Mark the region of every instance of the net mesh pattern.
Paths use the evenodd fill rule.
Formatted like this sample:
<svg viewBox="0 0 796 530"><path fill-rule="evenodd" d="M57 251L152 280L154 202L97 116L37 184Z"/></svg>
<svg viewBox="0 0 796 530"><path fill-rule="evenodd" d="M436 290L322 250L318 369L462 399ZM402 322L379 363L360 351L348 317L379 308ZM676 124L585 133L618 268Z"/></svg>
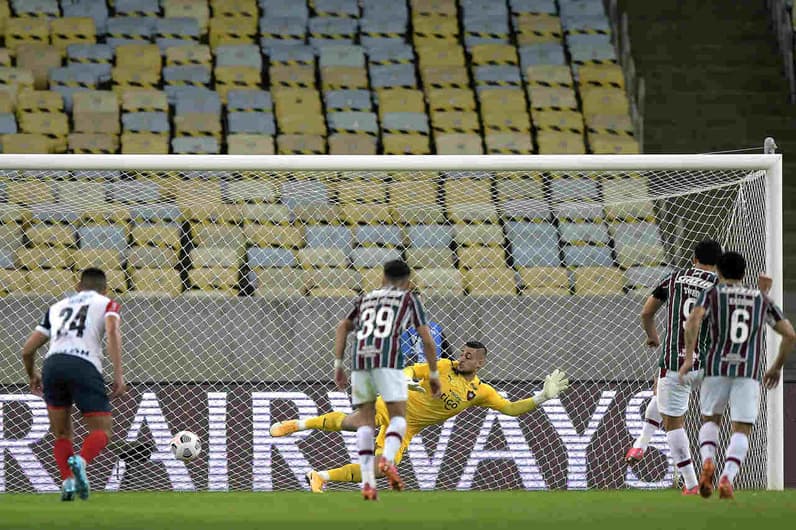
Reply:
<svg viewBox="0 0 796 530"><path fill-rule="evenodd" d="M270 438L267 427L274 421L351 408L349 397L331 384L334 325L347 313L358 293L378 287L384 261L401 257L414 269L412 282L423 298L444 356L455 358L466 340L481 340L490 350L480 378L514 401L532 396L551 369L562 368L573 382L570 392L529 414L513 418L488 409L472 408L414 437L399 468L412 489L668 488L674 473L663 432L657 433L643 462L629 469L622 457L642 427L644 408L650 397L658 352L645 348L638 318L641 305L653 286L674 268L689 266L695 243L709 236L747 255L750 284L765 267L765 173L742 171L367 172L64 172L5 172L0 185L0 312L5 339L0 346L0 487L8 491L54 491L58 485L44 403L29 393L19 358L20 347L47 307L73 290L79 270L96 265L107 271L113 298L121 303L124 363L131 390L114 404L114 442L89 468L94 490L260 490L305 488L304 475L309 469L327 469L357 460L354 435L304 431L285 438ZM738 484L742 487L765 487L765 403ZM184 429L196 432L203 442L202 458L187 464L174 460L167 445L173 433ZM694 395L687 423L695 459L698 422ZM418 344L408 335L402 343L410 362L417 357ZM154 444L153 454L136 459L135 444ZM75 415L77 442L86 431ZM728 425L723 425L721 445L726 445Z"/></svg>

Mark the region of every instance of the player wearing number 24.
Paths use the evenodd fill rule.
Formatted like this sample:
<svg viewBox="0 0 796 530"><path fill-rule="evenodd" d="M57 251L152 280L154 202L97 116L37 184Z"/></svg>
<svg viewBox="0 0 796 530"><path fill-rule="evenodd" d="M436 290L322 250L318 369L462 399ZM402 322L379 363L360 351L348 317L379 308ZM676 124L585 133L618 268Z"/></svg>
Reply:
<svg viewBox="0 0 796 530"><path fill-rule="evenodd" d="M741 283L746 271L746 260L738 252L725 252L717 263L719 283L711 289L704 291L698 299L685 324L685 359L678 373L681 379L686 377L693 365L698 333L705 320L710 333L710 347L702 353L705 378L700 389L700 408L703 424L699 434L700 452L703 463L698 492L704 497L712 496L713 488L714 462L721 418L729 404L733 433L726 451L726 462L719 481L720 498L734 498L733 482L747 454L749 445L748 437L756 420L759 404L761 375L763 384L768 390L778 385L785 360L796 344L796 332L779 307L759 289L747 287ZM765 354L763 339L766 324L770 325L782 338L777 357L765 373L761 374Z"/></svg>

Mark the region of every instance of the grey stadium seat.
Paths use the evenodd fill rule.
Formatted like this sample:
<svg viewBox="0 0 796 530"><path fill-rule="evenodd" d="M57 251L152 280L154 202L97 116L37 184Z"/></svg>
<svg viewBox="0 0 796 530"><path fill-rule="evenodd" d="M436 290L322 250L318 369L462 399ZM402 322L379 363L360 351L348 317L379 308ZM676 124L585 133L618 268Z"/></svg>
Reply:
<svg viewBox="0 0 796 530"><path fill-rule="evenodd" d="M593 16L600 15L605 16L605 9L602 0L579 0L577 1L562 1L560 4L560 9L561 17L584 16Z"/></svg>
<svg viewBox="0 0 796 530"><path fill-rule="evenodd" d="M94 21L97 35L103 35L107 32L108 10L108 5L106 0L69 0L62 3L63 17L91 17Z"/></svg>
<svg viewBox="0 0 796 530"><path fill-rule="evenodd" d="M249 111L272 112L273 108L273 104L271 95L268 91L247 89L249 90L232 90L227 93L227 112L242 111Z"/></svg>
<svg viewBox="0 0 796 530"><path fill-rule="evenodd" d="M181 219L181 211L177 205L169 203L155 203L153 204L145 204L134 206L129 209L130 219L149 222L174 221Z"/></svg>
<svg viewBox="0 0 796 530"><path fill-rule="evenodd" d="M287 182L282 185L281 195L282 203L291 208L296 205L309 204L324 204L329 202L328 191L326 187L323 183L312 180L301 180L303 181Z"/></svg>
<svg viewBox="0 0 796 530"><path fill-rule="evenodd" d="M320 225L318 226L308 226L305 235L306 243L308 247L319 248L330 248L351 249L353 238L353 233L348 227L331 225Z"/></svg>
<svg viewBox="0 0 796 530"><path fill-rule="evenodd" d="M529 66L534 65L567 65L563 47L560 42L545 42L520 47L518 52L520 60L520 64L523 71Z"/></svg>
<svg viewBox="0 0 796 530"><path fill-rule="evenodd" d="M200 84L207 86L211 80L212 73L209 67L204 65L181 65L179 66L168 66L163 68L162 75L165 85L174 84L178 85L188 83L194 86Z"/></svg>
<svg viewBox="0 0 796 530"><path fill-rule="evenodd" d="M307 23L305 19L285 16L271 17L266 16L260 19L259 25L261 37L260 44L265 52L272 46L291 43L303 45L307 34Z"/></svg>
<svg viewBox="0 0 796 530"><path fill-rule="evenodd" d="M597 181L591 179L579 177L574 177L570 178L561 178L553 179L551 183L551 199L553 203L565 202L572 200L578 201L589 200L597 200L599 197L599 186Z"/></svg>
<svg viewBox="0 0 796 530"><path fill-rule="evenodd" d="M593 35L575 34L567 36L567 43L569 47L573 62L587 62L591 60L616 60L616 53L608 35Z"/></svg>
<svg viewBox="0 0 796 530"><path fill-rule="evenodd" d="M565 265L578 267L585 266L597 266L610 267L614 265L610 248L603 246L568 246L564 248L565 260Z"/></svg>
<svg viewBox="0 0 796 530"><path fill-rule="evenodd" d="M227 115L227 129L230 134L238 133L245 134L257 134L273 136L276 132L276 128L273 114L261 112L229 112Z"/></svg>
<svg viewBox="0 0 796 530"><path fill-rule="evenodd" d="M412 47L402 41L384 41L368 49L368 59L371 64L386 64L403 62L408 63L414 62L414 53Z"/></svg>
<svg viewBox="0 0 796 530"><path fill-rule="evenodd" d="M182 45L188 43L198 43L201 34L198 22L195 18L189 17L175 17L171 18L157 18L154 31L155 41L162 53L169 47Z"/></svg>
<svg viewBox="0 0 796 530"><path fill-rule="evenodd" d="M47 17L59 17L59 11L58 2L55 0L11 0L11 5L15 13L20 17L46 16Z"/></svg>
<svg viewBox="0 0 796 530"><path fill-rule="evenodd" d="M80 212L69 206L55 203L35 204L29 208L32 217L35 221L57 223L68 223L72 224L77 222L80 217Z"/></svg>
<svg viewBox="0 0 796 530"><path fill-rule="evenodd" d="M536 245L543 246L553 246L558 247L559 235L556 227L548 223L509 222L505 224L508 239L513 246L532 246Z"/></svg>
<svg viewBox="0 0 796 530"><path fill-rule="evenodd" d="M13 134L17 133L17 124L15 115L12 113L0 113L0 134Z"/></svg>
<svg viewBox="0 0 796 530"><path fill-rule="evenodd" d="M106 43L115 49L118 46L139 41L151 41L154 35L157 18L153 17L139 17L113 17L108 19Z"/></svg>
<svg viewBox="0 0 796 530"><path fill-rule="evenodd" d="M359 8L357 0L313 0L313 9L318 16L345 16L353 18L359 18Z"/></svg>
<svg viewBox="0 0 796 530"><path fill-rule="evenodd" d="M351 111L345 111L343 112L333 112L328 114L327 119L330 131L335 132L370 133L374 135L378 134L378 124L376 114L371 112Z"/></svg>
<svg viewBox="0 0 796 530"><path fill-rule="evenodd" d="M345 110L370 111L372 107L370 90L359 90L349 89L347 90L331 90L324 92L324 98L327 111L341 111Z"/></svg>
<svg viewBox="0 0 796 530"><path fill-rule="evenodd" d="M137 112L135 113L126 113L122 115L122 122L123 130L127 132L140 132L167 133L171 132L167 113L163 112Z"/></svg>
<svg viewBox="0 0 796 530"><path fill-rule="evenodd" d="M557 14L558 9L554 0L509 0L511 12L515 14L524 13L534 13Z"/></svg>
<svg viewBox="0 0 796 530"><path fill-rule="evenodd" d="M114 10L118 16L132 16L145 14L147 16L157 16L160 10L159 0L114 0Z"/></svg>
<svg viewBox="0 0 796 530"><path fill-rule="evenodd" d="M105 44L72 44L67 47L67 56L68 64L79 64L92 73L99 83L106 83L111 80L112 70L112 65L114 57L113 48Z"/></svg>
<svg viewBox="0 0 796 530"><path fill-rule="evenodd" d="M521 85L522 81L521 77L520 70L517 66L509 65L486 65L484 66L478 66L474 68L474 77L477 85L488 85L500 83L509 83L515 85Z"/></svg>
<svg viewBox="0 0 796 530"><path fill-rule="evenodd" d="M178 90L174 92L175 115L179 115L189 113L209 113L220 115L222 106L219 94L213 91L202 88L194 87L179 87L186 90ZM169 94L168 86L165 91Z"/></svg>
<svg viewBox="0 0 796 530"><path fill-rule="evenodd" d="M372 245L398 247L402 246L403 242L402 232L399 226L391 225L363 225L356 228L356 240L362 246L368 246Z"/></svg>
<svg viewBox="0 0 796 530"><path fill-rule="evenodd" d="M562 240L566 243L582 242L591 243L602 243L607 244L610 239L607 226L602 223L574 223L561 221L559 224L559 228Z"/></svg>
<svg viewBox="0 0 796 530"><path fill-rule="evenodd" d="M310 19L308 25L310 41L311 45L317 50L327 45L335 45L353 41L358 31L358 20L333 17L315 17Z"/></svg>
<svg viewBox="0 0 796 530"><path fill-rule="evenodd" d="M295 2L284 2L284 0L258 0L258 4L266 17L276 17L280 16L291 17L296 17L306 21L309 17L309 12L306 2L301 1Z"/></svg>
<svg viewBox="0 0 796 530"><path fill-rule="evenodd" d="M217 47L213 50L215 55L215 66L247 66L262 69L262 56L259 48L255 45L245 45L222 45Z"/></svg>
<svg viewBox="0 0 796 530"><path fill-rule="evenodd" d="M369 70L371 81L371 85L373 89L388 87L402 87L415 88L417 83L414 64L386 64L384 65L370 65Z"/></svg>
<svg viewBox="0 0 796 530"><path fill-rule="evenodd" d="M393 112L384 114L382 118L382 130L388 130L405 131L429 133L428 117L425 113L405 112Z"/></svg>
<svg viewBox="0 0 796 530"><path fill-rule="evenodd" d="M106 226L99 225L97 226L86 226L78 228L79 248L108 249L122 251L127 248L127 242L125 234L125 229L121 226L114 225Z"/></svg>
<svg viewBox="0 0 796 530"><path fill-rule="evenodd" d="M382 266L386 262L392 260L401 258L401 252L395 249L383 248L358 248L353 250L352 255L352 260L354 268L373 268Z"/></svg>
<svg viewBox="0 0 796 530"><path fill-rule="evenodd" d="M220 148L219 141L213 137L179 137L171 139L171 145L172 151L176 154L220 154Z"/></svg>
<svg viewBox="0 0 796 530"><path fill-rule="evenodd" d="M453 238L453 231L452 227L445 225L415 225L407 227L408 239L411 247L428 248L448 248L452 242Z"/></svg>
<svg viewBox="0 0 796 530"><path fill-rule="evenodd" d="M514 265L518 267L557 267L561 265L558 246L536 244L538 245L521 245L513 246L512 251L512 256L514 261Z"/></svg>
<svg viewBox="0 0 796 530"><path fill-rule="evenodd" d="M265 268L274 267L290 267L296 264L295 254L290 250L283 248L267 248L253 247L248 249L247 254L248 263L249 267L254 268L261 267Z"/></svg>
<svg viewBox="0 0 796 530"><path fill-rule="evenodd" d="M589 16L585 15L573 15L566 17L562 17L562 25L566 31L575 32L583 31L588 32L599 31L607 34L611 34L611 26L606 16L601 14Z"/></svg>
<svg viewBox="0 0 796 530"><path fill-rule="evenodd" d="M365 55L364 50L360 45L343 44L335 45L325 46L320 49L319 58L319 65L321 68L334 66L355 67L365 67Z"/></svg>
<svg viewBox="0 0 796 530"><path fill-rule="evenodd" d="M409 15L406 3L402 2L396 2L381 0L361 0L362 10L362 18L379 18L379 17L407 22Z"/></svg>
<svg viewBox="0 0 796 530"><path fill-rule="evenodd" d="M107 185L108 193L111 201L120 203L131 204L135 204L156 203L160 198L160 191L157 183L134 181L124 181L122 182L112 182Z"/></svg>
<svg viewBox="0 0 796 530"><path fill-rule="evenodd" d="M476 17L481 17L485 16L508 19L508 11L505 2L495 2L491 0L462 0L461 4L464 14L465 19Z"/></svg>
<svg viewBox="0 0 796 530"><path fill-rule="evenodd" d="M506 201L501 204L500 209L501 215L510 219L527 219L532 220L537 219L544 220L549 218L551 214L551 209L546 201L533 199L527 199L523 200L516 200Z"/></svg>
<svg viewBox="0 0 796 530"><path fill-rule="evenodd" d="M314 64L315 60L315 54L312 47L303 43L303 41L292 42L288 41L279 40L275 42L262 42L263 51L269 56L271 63L293 63Z"/></svg>

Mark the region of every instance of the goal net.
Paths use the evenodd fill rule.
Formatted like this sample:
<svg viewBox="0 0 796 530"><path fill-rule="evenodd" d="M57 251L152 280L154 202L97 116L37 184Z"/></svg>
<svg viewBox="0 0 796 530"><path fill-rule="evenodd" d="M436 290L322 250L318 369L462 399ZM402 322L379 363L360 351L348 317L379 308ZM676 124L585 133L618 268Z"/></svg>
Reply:
<svg viewBox="0 0 796 530"><path fill-rule="evenodd" d="M488 362L479 376L513 401L531 396L551 370L561 367L573 382L570 391L534 412L515 418L475 406L413 438L399 468L410 489L507 489L670 488L674 472L662 431L656 434L641 465L628 468L623 455L641 429L645 404L649 401L659 352L644 347L638 312L652 287L672 269L690 265L694 244L707 236L747 256L749 284L767 267L766 214L767 170L778 157L711 157L726 169L689 169L688 157L665 159L678 169L643 169L662 157L632 157L623 170L606 169L606 157L562 157L557 170L549 157L495 157L494 168L512 161L512 170L462 170L463 159L416 157L432 169L374 171L372 159L307 157L337 170L302 170L301 160L272 157L210 159L195 157L146 159L153 170L16 169L0 157L0 305L0 491L55 491L59 486L44 402L29 392L19 357L22 344L48 306L75 288L77 272L89 266L103 267L122 310L123 356L130 392L114 402L114 442L89 468L94 490L276 490L305 488L304 473L356 461L355 437L349 433L303 432L277 440L268 435L271 422L351 409L349 396L331 384L334 326L348 311L358 293L378 287L384 261L403 257L413 269L413 283L423 297L442 356L456 358L466 340L481 340L489 349ZM740 488L761 488L767 485L767 419L765 397L739 480ZM171 436L183 428L198 433L204 446L201 458L187 464L175 460L168 447ZM698 422L694 395L687 425L696 459ZM417 358L418 343L410 334L401 341L409 360ZM134 168L140 159L99 157L105 163ZM136 459L134 443L154 445L152 455ZM76 445L87 434L76 414ZM75 167L98 167L86 156ZM393 168L417 166L410 157Z"/></svg>

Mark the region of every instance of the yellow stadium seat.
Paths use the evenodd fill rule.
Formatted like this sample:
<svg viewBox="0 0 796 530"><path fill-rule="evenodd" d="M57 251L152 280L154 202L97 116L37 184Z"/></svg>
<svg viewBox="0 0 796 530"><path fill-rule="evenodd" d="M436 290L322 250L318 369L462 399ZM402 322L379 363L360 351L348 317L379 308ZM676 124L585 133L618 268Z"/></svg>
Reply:
<svg viewBox="0 0 796 530"><path fill-rule="evenodd" d="M239 270L235 267L206 267L191 269L188 273L190 283L193 287L197 287L201 290L217 290L235 289L239 281Z"/></svg>
<svg viewBox="0 0 796 530"><path fill-rule="evenodd" d="M303 229L301 226L282 226L251 224L247 224L244 228L245 235L248 242L257 247L268 247L301 248L305 245Z"/></svg>
<svg viewBox="0 0 796 530"><path fill-rule="evenodd" d="M286 134L296 134L325 136L327 131L323 115L309 112L310 111L302 110L296 113L282 114L278 119L279 127L280 131Z"/></svg>
<svg viewBox="0 0 796 530"><path fill-rule="evenodd" d="M72 251L72 257L75 270L82 270L93 267L99 268L103 270L107 273L112 270L118 270L122 269L121 255L118 251L109 249L77 249Z"/></svg>
<svg viewBox="0 0 796 530"><path fill-rule="evenodd" d="M135 269L131 271L131 281L134 290L143 293L167 295L176 295L181 293L183 289L183 285L178 271L171 269L149 268Z"/></svg>
<svg viewBox="0 0 796 530"><path fill-rule="evenodd" d="M52 45L64 53L69 45L74 44L92 44L96 42L96 31L94 20L89 17L68 17L66 18L55 18L50 21L50 34Z"/></svg>
<svg viewBox="0 0 796 530"><path fill-rule="evenodd" d="M469 86L469 77L465 66L443 66L421 67L421 76L426 87L430 89L451 88L464 88Z"/></svg>
<svg viewBox="0 0 796 530"><path fill-rule="evenodd" d="M454 268L424 268L414 272L412 280L420 291L424 294L433 295L433 294L444 295L459 295L463 294L463 281L461 272Z"/></svg>
<svg viewBox="0 0 796 530"><path fill-rule="evenodd" d="M316 89L312 88L273 88L272 94L276 114L278 121L283 114L294 114L298 112L304 111L308 113L313 113L322 114L322 109L320 95Z"/></svg>
<svg viewBox="0 0 796 530"><path fill-rule="evenodd" d="M432 206L437 204L437 193L438 187L436 183L431 181L403 181L399 182L389 182L388 187L391 206L406 206L410 205L427 206Z"/></svg>
<svg viewBox="0 0 796 530"><path fill-rule="evenodd" d="M630 116L626 114L624 115L596 114L585 117L587 130L592 134L610 134L626 136L633 136L635 131L635 127Z"/></svg>
<svg viewBox="0 0 796 530"><path fill-rule="evenodd" d="M121 127L119 117L118 99L115 93L111 91L83 91L75 93L73 101L73 128L74 132L91 133L102 133L119 135Z"/></svg>
<svg viewBox="0 0 796 530"><path fill-rule="evenodd" d="M231 155L271 155L275 153L274 139L272 136L251 134L232 134L227 136L227 152Z"/></svg>
<svg viewBox="0 0 796 530"><path fill-rule="evenodd" d="M583 120L583 115L579 112L568 110L561 111L545 110L538 110L533 113L533 122L536 129L542 131L568 132L582 135L584 129Z"/></svg>
<svg viewBox="0 0 796 530"><path fill-rule="evenodd" d="M654 220L654 212L648 187L648 182L646 178L619 177L604 179L602 184L603 196L606 204L605 209L607 220L625 219L636 220Z"/></svg>
<svg viewBox="0 0 796 530"><path fill-rule="evenodd" d="M503 111L496 110L490 113L486 113L482 110L481 114L485 132L524 133L530 137L531 122L528 113L524 111L513 111L509 110Z"/></svg>
<svg viewBox="0 0 796 530"><path fill-rule="evenodd" d="M149 133L134 133L126 132L121 135L121 152L124 154L169 154L169 136Z"/></svg>
<svg viewBox="0 0 796 530"><path fill-rule="evenodd" d="M482 115L487 117L494 113L518 113L527 114L528 105L526 101L525 94L522 89L516 88L502 88L496 89L482 90L477 94L480 102Z"/></svg>
<svg viewBox="0 0 796 530"><path fill-rule="evenodd" d="M5 34L7 22L12 16L11 10L8 4L8 0L0 0L0 34Z"/></svg>
<svg viewBox="0 0 796 530"><path fill-rule="evenodd" d="M178 256L177 251L171 248L160 248L152 246L139 246L130 248L127 254L127 263L129 267L136 269L149 269L153 268L168 269L174 269L178 264Z"/></svg>
<svg viewBox="0 0 796 530"><path fill-rule="evenodd" d="M432 111L431 118L432 128L436 131L444 133L458 133L462 134L473 133L477 133L481 130L478 115L475 111Z"/></svg>
<svg viewBox="0 0 796 530"><path fill-rule="evenodd" d="M26 208L15 204L0 203L0 224L5 224L10 223L21 224L30 222L32 216L30 211Z"/></svg>
<svg viewBox="0 0 796 530"><path fill-rule="evenodd" d="M431 14L424 16L417 16L413 17L413 29L415 36L420 38L449 39L454 39L459 33L458 18L439 14Z"/></svg>
<svg viewBox="0 0 796 530"><path fill-rule="evenodd" d="M297 205L291 209L296 219L306 224L316 224L320 223L331 224L339 224L341 217L340 206L331 204L305 204L301 205Z"/></svg>
<svg viewBox="0 0 796 530"><path fill-rule="evenodd" d="M343 268L320 268L318 269L305 271L305 287L311 296L354 296L361 290L362 278L360 273L355 270Z"/></svg>
<svg viewBox="0 0 796 530"><path fill-rule="evenodd" d="M0 90L0 113L14 113L15 107L15 98L13 98L9 92L4 91Z"/></svg>
<svg viewBox="0 0 796 530"><path fill-rule="evenodd" d="M586 116L598 114L612 114L625 115L629 114L629 105L627 96L624 90L610 87L594 87L590 86L581 88L581 96L583 104L583 111Z"/></svg>
<svg viewBox="0 0 796 530"><path fill-rule="evenodd" d="M122 69L135 70L146 70L156 73L159 79L161 68L161 56L158 46L154 44L124 44L116 47L116 66Z"/></svg>
<svg viewBox="0 0 796 530"><path fill-rule="evenodd" d="M9 67L13 65L13 60L9 51L7 48L0 48L0 66Z"/></svg>
<svg viewBox="0 0 796 530"><path fill-rule="evenodd" d="M2 135L2 147L3 153L31 154L54 153L54 148L53 142L46 136L41 134L21 133L13 134Z"/></svg>
<svg viewBox="0 0 796 530"><path fill-rule="evenodd" d="M50 203L55 202L55 197L53 188L50 183L39 180L34 181L27 181L23 182L17 181L8 182L6 186L6 194L9 202L21 205L28 206L41 203Z"/></svg>
<svg viewBox="0 0 796 530"><path fill-rule="evenodd" d="M96 91L84 91L76 92L73 97L73 112L86 113L103 113L118 114L119 110L119 104L117 95L110 91L104 91L98 90Z"/></svg>
<svg viewBox="0 0 796 530"><path fill-rule="evenodd" d="M529 132L498 132L488 131L484 138L486 145L486 152L489 154L514 155L533 154L533 144L531 144L531 136Z"/></svg>
<svg viewBox="0 0 796 530"><path fill-rule="evenodd" d="M574 275L575 295L603 295L622 294L625 283L625 278L623 273L619 269L610 267L580 267L575 269Z"/></svg>
<svg viewBox="0 0 796 530"><path fill-rule="evenodd" d="M222 126L219 115L212 113L187 113L179 115L174 118L175 132L175 136L211 136L219 140L221 139L222 131Z"/></svg>
<svg viewBox="0 0 796 530"><path fill-rule="evenodd" d="M163 8L163 16L167 18L179 18L188 17L196 19L203 35L207 33L210 15L210 11L207 0L162 0L161 4Z"/></svg>
<svg viewBox="0 0 796 530"><path fill-rule="evenodd" d="M522 294L527 295L554 296L558 295L562 296L566 296L570 294L570 290L569 275L567 269L560 267L532 267L528 268L520 268L519 271L521 282L523 286Z"/></svg>
<svg viewBox="0 0 796 530"><path fill-rule="evenodd" d="M460 204L481 203L489 203L491 199L491 188L492 180L487 178L480 179L465 177L467 178L454 178L448 179L444 182L445 202L447 207Z"/></svg>
<svg viewBox="0 0 796 530"><path fill-rule="evenodd" d="M323 90L360 89L368 89L368 76L367 72L363 67L341 66L329 66L321 68L321 83Z"/></svg>
<svg viewBox="0 0 796 530"><path fill-rule="evenodd" d="M415 48L420 66L422 70L433 69L437 67L454 67L465 68L466 64L464 50L455 40L427 39L419 39L415 38ZM453 23L458 25L454 18Z"/></svg>
<svg viewBox="0 0 796 530"><path fill-rule="evenodd" d="M78 210L83 209L90 209L100 207L107 206L105 184L96 181L84 182L65 181L55 183L55 187L59 203L72 207Z"/></svg>
<svg viewBox="0 0 796 530"><path fill-rule="evenodd" d="M38 90L44 90L48 88L49 80L49 71L54 68L60 67L62 63L62 51L56 47L41 43L34 42L22 44L17 48L16 59L16 66L23 69L30 71L32 75L34 88ZM10 64L2 66L12 66Z"/></svg>
<svg viewBox="0 0 796 530"><path fill-rule="evenodd" d="M585 64L579 68L578 73L579 79L579 83L582 87L590 85L604 87L608 86L624 90L625 86L624 74L621 66L614 64Z"/></svg>
<svg viewBox="0 0 796 530"><path fill-rule="evenodd" d="M415 89L399 88L393 89L378 89L377 92L379 115L382 116L386 113L395 112L414 112L425 113L425 105L422 91Z"/></svg>
<svg viewBox="0 0 796 530"><path fill-rule="evenodd" d="M62 269L72 267L72 256L70 250L65 248L49 247L34 247L32 248L20 248L15 251L15 262L17 266L30 270L43 269Z"/></svg>
<svg viewBox="0 0 796 530"><path fill-rule="evenodd" d="M564 132L549 130L542 130L537 133L537 142L540 154L583 154L586 152L582 133Z"/></svg>
<svg viewBox="0 0 796 530"><path fill-rule="evenodd" d="M28 228L25 233L30 243L34 246L44 246L67 247L74 246L76 242L74 228L64 225L55 225L39 224Z"/></svg>
<svg viewBox="0 0 796 530"><path fill-rule="evenodd" d="M272 64L269 68L269 78L271 86L276 87L297 87L310 88L315 86L315 69L314 65L294 65Z"/></svg>
<svg viewBox="0 0 796 530"><path fill-rule="evenodd" d="M494 204L488 203L471 203L467 204L458 204L447 208L447 215L454 223L496 223L498 219L497 209Z"/></svg>
<svg viewBox="0 0 796 530"><path fill-rule="evenodd" d="M464 285L470 295L477 296L513 296L517 294L515 270L503 266L495 268L481 268L468 270L464 271Z"/></svg>
<svg viewBox="0 0 796 530"><path fill-rule="evenodd" d="M24 113L46 113L50 112L55 113L61 113L64 109L64 104L63 97L59 92L43 90L21 90L17 96L16 106L18 115Z"/></svg>
<svg viewBox="0 0 796 530"><path fill-rule="evenodd" d="M17 248L23 246L23 237L24 233L22 228L23 227L15 223L11 224L0 224L0 248Z"/></svg>
<svg viewBox="0 0 796 530"><path fill-rule="evenodd" d="M516 48L512 44L495 43L485 43L472 46L470 52L473 64L478 65L503 64L518 64Z"/></svg>
<svg viewBox="0 0 796 530"><path fill-rule="evenodd" d="M451 110L455 110L464 111L476 109L476 105L472 90L468 88L441 88L437 89L427 89L426 94L430 111Z"/></svg>
<svg viewBox="0 0 796 530"><path fill-rule="evenodd" d="M60 298L75 290L77 282L77 275L70 270L60 269L52 269L50 270L32 270L27 273L27 280L31 289L35 288L35 292L40 295L47 295Z"/></svg>
<svg viewBox="0 0 796 530"><path fill-rule="evenodd" d="M502 228L498 225L454 225L454 239L459 246L487 246L494 247L503 246L504 242L504 236Z"/></svg>
<svg viewBox="0 0 796 530"><path fill-rule="evenodd" d="M193 44L189 45L174 46L167 48L165 56L167 66L184 66L201 65L210 68L212 65L212 57L210 47L204 44Z"/></svg>
<svg viewBox="0 0 796 530"><path fill-rule="evenodd" d="M287 298L303 296L305 282L304 271L300 269L280 267L281 268L258 268L253 270L256 277L256 295L265 298L280 300Z"/></svg>
<svg viewBox="0 0 796 530"><path fill-rule="evenodd" d="M535 13L521 13L515 15L514 20L515 28L517 28L517 41L519 46L544 42L560 42L563 35L563 31L560 18L555 15Z"/></svg>
<svg viewBox="0 0 796 530"><path fill-rule="evenodd" d="M343 250L331 248L303 248L299 250L297 255L299 263L306 269L310 269L314 267L348 267L348 259Z"/></svg>
<svg viewBox="0 0 796 530"><path fill-rule="evenodd" d="M239 249L245 247L246 238L242 227L232 225L214 224L200 224L192 226L193 238L192 237L193 244L197 247L203 247L226 248Z"/></svg>
<svg viewBox="0 0 796 530"><path fill-rule="evenodd" d="M209 203L220 204L222 201L221 187L219 182L200 180L193 180L189 186L179 186L176 191L176 202L181 207L190 207L197 204L207 204Z"/></svg>
<svg viewBox="0 0 796 530"><path fill-rule="evenodd" d="M431 154L428 136L423 135L405 134L383 134L383 144L384 154Z"/></svg>
<svg viewBox="0 0 796 530"><path fill-rule="evenodd" d="M532 85L528 87L528 95L532 109L549 109L558 110L577 109L577 102L574 90L566 87L559 87L537 86Z"/></svg>
<svg viewBox="0 0 796 530"><path fill-rule="evenodd" d="M120 295L126 293L128 289L127 282L127 276L124 270L114 269L105 269L108 289L111 296L116 295Z"/></svg>
<svg viewBox="0 0 796 530"><path fill-rule="evenodd" d="M366 293L379 288L382 286L383 278L383 269L379 267L380 268L372 268L362 269L358 272L361 274L361 288L362 292Z"/></svg>
<svg viewBox="0 0 796 530"><path fill-rule="evenodd" d="M130 88L154 90L160 82L160 70L134 69L130 69L126 67L117 67L112 68L112 79L115 91L122 92L130 89Z"/></svg>
<svg viewBox="0 0 796 530"><path fill-rule="evenodd" d="M571 70L569 66L561 65L531 65L526 68L526 77L528 84L533 85L557 87L573 87L574 83Z"/></svg>
<svg viewBox="0 0 796 530"><path fill-rule="evenodd" d="M132 229L133 244L141 246L159 246L179 249L181 232L179 225L170 223L144 223L136 224Z"/></svg>
<svg viewBox="0 0 796 530"><path fill-rule="evenodd" d="M242 255L242 249L210 247L193 248L189 255L191 263L194 268L211 268L216 267L231 268L235 268L240 266Z"/></svg>
<svg viewBox="0 0 796 530"><path fill-rule="evenodd" d="M25 89L34 89L34 79L32 71L28 69L17 67L0 67L0 85L3 85L13 90L15 94Z"/></svg>
<svg viewBox="0 0 796 530"><path fill-rule="evenodd" d="M505 259L505 253L502 247L490 247L474 246L470 247L459 248L458 252L460 268L465 269L490 268L501 268L506 266Z"/></svg>
<svg viewBox="0 0 796 530"><path fill-rule="evenodd" d="M19 270L10 270L0 269L0 296L6 296L10 294L27 292L30 291L27 271Z"/></svg>
<svg viewBox="0 0 796 530"><path fill-rule="evenodd" d="M467 133L463 134L457 133L449 134L444 133L440 134L435 134L435 144L437 154L444 155L466 155L483 154L482 140L480 134L474 133Z"/></svg>
<svg viewBox="0 0 796 530"><path fill-rule="evenodd" d="M33 113L24 113L19 116L19 125L21 132L25 133L38 134L44 135L50 139L51 147L49 151L58 153L66 151L67 140L67 136L69 132L69 123L67 115L63 113L53 112L48 112L40 113L37 112Z"/></svg>
<svg viewBox="0 0 796 530"><path fill-rule="evenodd" d="M165 92L157 90L147 89L131 88L121 92L121 106L123 112L168 112L168 102Z"/></svg>
<svg viewBox="0 0 796 530"><path fill-rule="evenodd" d="M407 263L412 269L431 268L450 268L454 267L454 254L449 248L408 248L406 251L406 259Z"/></svg>
<svg viewBox="0 0 796 530"><path fill-rule="evenodd" d="M634 138L626 136L622 136L595 134L589 134L588 138L592 153L598 154L637 154L641 153L638 143Z"/></svg>
<svg viewBox="0 0 796 530"><path fill-rule="evenodd" d="M389 224L392 220L393 211L388 205L372 204L348 204L341 208L342 221L348 224L356 225L357 224Z"/></svg>
<svg viewBox="0 0 796 530"><path fill-rule="evenodd" d="M457 11L456 4L451 2L448 0L411 0L410 3L413 17L419 16L436 15L444 15L453 17L457 17Z"/></svg>
<svg viewBox="0 0 796 530"><path fill-rule="evenodd" d="M258 17L236 16L230 17L214 17L209 20L209 45L214 49L222 45L253 44L258 30Z"/></svg>
<svg viewBox="0 0 796 530"><path fill-rule="evenodd" d="M211 10L214 16L231 17L258 17L258 10L256 0L210 0Z"/></svg>
<svg viewBox="0 0 796 530"><path fill-rule="evenodd" d="M49 44L49 25L47 21L43 21L37 18L11 18L6 20L5 41L5 45L9 50L11 54L15 55L20 45L28 43L32 43Z"/></svg>
<svg viewBox="0 0 796 530"><path fill-rule="evenodd" d="M90 112L86 113L73 113L73 130L78 133L91 133L111 135L117 136L120 132L121 127L118 114L110 113L95 113Z"/></svg>
<svg viewBox="0 0 796 530"><path fill-rule="evenodd" d="M315 134L281 134L277 136L278 154L326 154L326 142L324 136Z"/></svg>
<svg viewBox="0 0 796 530"><path fill-rule="evenodd" d="M328 140L329 146L329 154L336 155L373 155L378 154L377 138L366 134L346 133L336 133L329 136Z"/></svg>
<svg viewBox="0 0 796 530"><path fill-rule="evenodd" d="M352 203L381 203L387 201L387 186L385 182L381 180L373 180L362 178L344 179L334 183L332 186L338 195L339 202L345 205Z"/></svg>

